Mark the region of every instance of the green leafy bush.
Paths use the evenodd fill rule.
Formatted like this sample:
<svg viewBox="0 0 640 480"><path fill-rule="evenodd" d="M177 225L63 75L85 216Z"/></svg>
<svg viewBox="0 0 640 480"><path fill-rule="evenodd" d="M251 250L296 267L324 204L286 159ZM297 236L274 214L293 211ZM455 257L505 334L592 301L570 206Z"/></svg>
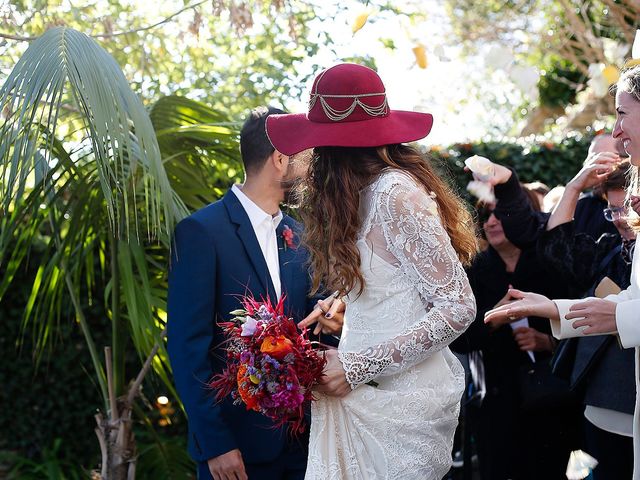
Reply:
<svg viewBox="0 0 640 480"><path fill-rule="evenodd" d="M471 175L464 171L464 160L473 155L479 155L488 158L494 162L514 168L522 182L540 181L552 188L557 185L564 185L579 171L586 157L591 137L573 134L558 142L547 141L543 142L498 142L494 141L471 143L458 143L445 148L433 147L428 153L433 159L435 165L444 176L449 178L463 196L469 198L466 192L466 186L471 179Z"/></svg>
<svg viewBox="0 0 640 480"><path fill-rule="evenodd" d="M93 381L91 360L78 326L74 321L70 305L53 333L55 339L37 367L34 361L32 338L21 331L24 306L27 302L32 287L31 283L43 252L39 244L31 247L30 261L19 271L11 292L4 296L0 309L0 320L3 330L0 340L0 356L2 363L0 371L0 451L0 479L4 469L9 478L75 479L88 477L88 471L99 466L99 443L94 432L95 424L94 416L102 401L99 388ZM160 459L172 463L169 476L176 479L188 478L195 470L186 452L186 420L176 399L171 399L173 406L164 410L153 404L157 395L166 394L166 389L157 377L149 376L144 384L142 406L136 409L134 428L142 434L138 444L140 478L166 478L162 476L144 476L145 472L154 471L154 463ZM98 347L106 346L110 339L110 324L103 321L105 313L98 305L83 305L84 309ZM139 359L132 350L127 362L129 371L136 372L140 367ZM101 298L105 285L96 284L94 293L81 295L83 299ZM5 272L4 266L0 270L0 278Z"/></svg>
<svg viewBox="0 0 640 480"><path fill-rule="evenodd" d="M30 335L22 336L21 327L24 306L27 302L32 286L29 280L36 274L28 268L20 270L10 293L4 296L0 310L0 317L3 333L0 337L0 357L3 361L0 373L0 450L12 450L30 458L35 458L53 445L56 438L63 439L57 450L59 455L74 460L79 464L91 464L97 462L98 446L93 430L95 426L94 415L97 407L102 404L98 387L92 383L91 376L86 372L91 371L91 362L82 337L70 313L70 306L57 328L53 345L46 353L37 369L32 356L33 347ZM93 306L87 309L97 341L101 346L110 333L99 326L105 323L98 320L106 313ZM31 249L31 264L37 266L41 254L36 246ZM4 275L4 269L0 269L0 275Z"/></svg>

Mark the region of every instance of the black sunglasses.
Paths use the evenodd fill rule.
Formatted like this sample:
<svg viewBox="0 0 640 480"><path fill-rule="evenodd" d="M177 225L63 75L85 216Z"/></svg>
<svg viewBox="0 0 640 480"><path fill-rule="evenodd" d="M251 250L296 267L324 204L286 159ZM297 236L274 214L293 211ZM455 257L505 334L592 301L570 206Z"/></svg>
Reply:
<svg viewBox="0 0 640 480"><path fill-rule="evenodd" d="M489 206L481 206L477 208L478 220L480 223L484 223L488 221L489 217L494 213L494 208L493 208Z"/></svg>

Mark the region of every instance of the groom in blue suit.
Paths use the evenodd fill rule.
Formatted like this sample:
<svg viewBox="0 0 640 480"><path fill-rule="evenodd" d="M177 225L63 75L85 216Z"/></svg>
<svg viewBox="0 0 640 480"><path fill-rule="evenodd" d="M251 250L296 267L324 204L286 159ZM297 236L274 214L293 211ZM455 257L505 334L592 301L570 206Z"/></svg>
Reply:
<svg viewBox="0 0 640 480"><path fill-rule="evenodd" d="M198 479L247 479L254 480L303 479L306 466L308 437L293 438L283 429L274 429L271 421L262 415L226 400L216 404L213 393L207 386L208 381L225 367L225 355L221 345L224 338L217 323L231 319L230 312L240 308L239 297L250 293L257 299L269 297L273 303L285 295L285 311L299 322L315 305L308 297L310 277L306 263L308 254L299 243L300 225L290 217L281 213L279 206L302 173L300 165L273 148L265 133L265 120L268 115L283 111L263 107L254 110L242 128L240 147L246 174L245 184L233 186L221 200L207 206L181 221L176 228L169 279L168 316L168 350L176 386L189 418L189 452L198 463Z"/></svg>

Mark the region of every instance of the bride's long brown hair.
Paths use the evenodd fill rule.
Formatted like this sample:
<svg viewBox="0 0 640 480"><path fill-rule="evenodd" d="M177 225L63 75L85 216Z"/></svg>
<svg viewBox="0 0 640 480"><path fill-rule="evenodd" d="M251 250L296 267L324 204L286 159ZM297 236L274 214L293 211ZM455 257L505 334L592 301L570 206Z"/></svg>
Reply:
<svg viewBox="0 0 640 480"><path fill-rule="evenodd" d="M317 292L321 284L329 291L338 290L345 295L357 287L360 294L364 286L364 280L360 267L360 255L356 245L357 235L361 227L359 212L361 190L372 183L385 167L397 168L411 174L419 184L424 186L427 191L435 193L441 220L462 263L469 264L477 251L477 242L472 217L459 197L435 172L427 159L414 147L402 144L369 148L319 147L314 150L303 192L300 212L305 226L303 241L310 251L313 276L313 293Z"/></svg>

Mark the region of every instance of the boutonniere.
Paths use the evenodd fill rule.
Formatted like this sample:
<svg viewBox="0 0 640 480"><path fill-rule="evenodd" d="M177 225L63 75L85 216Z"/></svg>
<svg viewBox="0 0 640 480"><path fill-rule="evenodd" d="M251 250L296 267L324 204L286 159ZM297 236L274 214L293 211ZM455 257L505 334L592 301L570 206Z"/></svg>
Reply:
<svg viewBox="0 0 640 480"><path fill-rule="evenodd" d="M296 247L294 240L295 235L293 231L288 225L284 225L282 233L282 236L284 245L284 249L285 251L288 247L289 248L295 249Z"/></svg>

